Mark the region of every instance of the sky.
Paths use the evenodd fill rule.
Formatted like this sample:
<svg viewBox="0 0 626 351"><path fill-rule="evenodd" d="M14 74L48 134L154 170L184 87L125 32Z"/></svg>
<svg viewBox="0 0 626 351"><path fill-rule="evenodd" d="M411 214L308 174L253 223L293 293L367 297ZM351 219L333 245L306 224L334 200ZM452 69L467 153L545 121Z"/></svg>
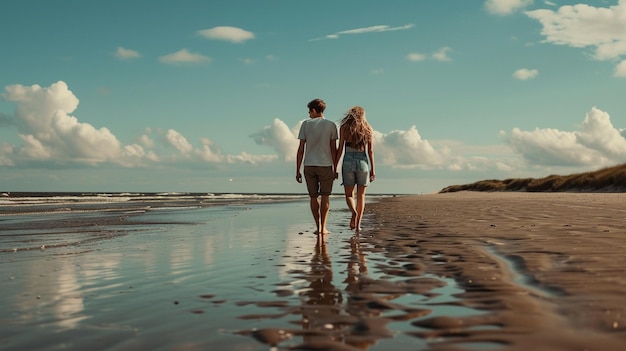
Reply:
<svg viewBox="0 0 626 351"><path fill-rule="evenodd" d="M373 144L377 179L367 188L370 194L416 194L436 192L449 185L465 184L485 179L540 177L592 171L626 162L626 1L448 0L427 1L391 0L319 0L314 2L285 0L112 0L106 1L62 0L3 0L0 15L0 191L279 193L306 193L305 185L295 182L298 126L308 117L307 102L320 97L328 104L324 117L338 123L352 105L362 106L375 132ZM341 180L335 182L334 193L342 194Z"/></svg>

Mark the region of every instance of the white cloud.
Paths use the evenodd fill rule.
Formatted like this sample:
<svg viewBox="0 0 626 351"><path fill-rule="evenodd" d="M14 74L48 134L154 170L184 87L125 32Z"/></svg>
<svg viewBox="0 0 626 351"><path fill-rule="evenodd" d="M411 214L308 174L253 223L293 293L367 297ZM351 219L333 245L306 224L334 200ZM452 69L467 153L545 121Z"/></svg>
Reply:
<svg viewBox="0 0 626 351"><path fill-rule="evenodd" d="M226 154L214 143L207 138L200 138L199 146L195 146L184 135L173 129L154 132L148 128L138 139L136 144L124 145L106 128L98 129L87 123L82 123L72 115L80 103L64 82L58 82L47 87L14 85L7 87L2 97L16 105L15 116L6 116L14 121L9 127L18 129L20 144L15 146L5 142L0 144L0 165L13 167L20 164L53 165L96 165L106 163L128 166L141 166L155 163L175 165L186 164L196 168L203 165L225 163L258 164L279 161L294 162L298 142L296 136L302 121L290 129L281 119L274 119L271 124L250 135L258 145L269 146L275 151L271 154L255 155L245 152L237 154ZM414 125L407 130L396 130L386 133L375 131L374 142L377 163L392 168L412 168L450 170L498 170L502 171L519 170L523 160L532 165L559 166L603 166L626 161L626 141L622 131L613 126L607 113L593 107L587 114L578 131L571 132L552 129L538 129L534 131L523 131L516 128L508 133L503 133L505 144L486 148L464 145L458 142L424 140ZM154 133L160 135L154 139L163 142L168 148L153 141Z"/></svg>
<svg viewBox="0 0 626 351"><path fill-rule="evenodd" d="M586 115L581 127L581 131L577 133L577 138L582 145L592 149L597 150L607 157L613 160L618 160L622 162L626 161L626 139L622 136L620 131L615 128L611 122L609 114L595 107L593 107Z"/></svg>
<svg viewBox="0 0 626 351"><path fill-rule="evenodd" d="M145 154L145 158L150 161L155 162L155 163L160 161L160 157L153 151L149 151Z"/></svg>
<svg viewBox="0 0 626 351"><path fill-rule="evenodd" d="M260 130L250 135L257 145L269 146L273 148L280 158L286 161L295 161L296 152L300 141L297 138L297 134L299 127L291 129L282 121L276 118L271 125L267 126Z"/></svg>
<svg viewBox="0 0 626 351"><path fill-rule="evenodd" d="M182 134L175 130L169 129L163 135L162 141L169 147L176 150L178 154L172 155L163 155L158 157L161 162L194 164L196 168L198 164L241 163L255 164L273 161L279 158L275 155L252 155L245 152L237 155L224 154L217 144L207 138L201 138L200 142L201 146L197 148L191 143Z"/></svg>
<svg viewBox="0 0 626 351"><path fill-rule="evenodd" d="M375 32L383 32L387 31L406 30L415 26L411 24L398 27L391 27L387 25L382 25L360 28L349 30L341 31L335 34L339 35L344 34L361 34Z"/></svg>
<svg viewBox="0 0 626 351"><path fill-rule="evenodd" d="M514 128L511 133L507 138L507 142L515 151L519 153L530 163L534 165L551 166L570 166L591 165L599 163L607 163L607 159L602 157L597 151L589 149L577 143L575 134L571 132L566 132L553 129L537 129L531 132Z"/></svg>
<svg viewBox="0 0 626 351"><path fill-rule="evenodd" d="M228 163L246 163L251 164L266 163L274 161L279 157L275 155L252 155L243 151L240 155L228 155L226 159Z"/></svg>
<svg viewBox="0 0 626 351"><path fill-rule="evenodd" d="M256 38L255 37L254 33L244 30L240 28L228 26L220 26L209 29L200 30L196 33L208 39L229 41L235 43L243 43L248 40Z"/></svg>
<svg viewBox="0 0 626 351"><path fill-rule="evenodd" d="M614 60L626 55L626 0L619 0L618 5L607 7L595 7L584 4L562 6L556 11L543 9L525 12L529 17L538 21L543 25L541 34L545 36L545 42L574 47L590 47L595 49L594 57L599 60Z"/></svg>
<svg viewBox="0 0 626 351"><path fill-rule="evenodd" d="M26 158L39 161L49 159L52 155L52 150L45 145L38 139L31 135L25 135L21 134L20 137L25 145L19 153Z"/></svg>
<svg viewBox="0 0 626 351"><path fill-rule="evenodd" d="M130 161L125 158L125 149L113 134L105 127L98 129L87 123L80 123L76 117L69 115L78 108L79 100L69 89L65 82L60 81L44 88L38 85L27 86L19 85L7 86L3 95L4 99L16 104L14 119L18 130L18 134L24 145L19 146L13 146L9 149L4 148L3 158L10 158L13 163L34 161L60 163L69 163L96 164L108 162L126 165ZM141 146L137 145L132 147L137 154Z"/></svg>
<svg viewBox="0 0 626 351"><path fill-rule="evenodd" d="M145 156L145 152L144 148L139 145L135 144L131 144L133 145L129 145L123 146L123 150L122 152L124 156L124 157L138 160L144 157Z"/></svg>
<svg viewBox="0 0 626 351"><path fill-rule="evenodd" d="M150 136L154 132L148 127L144 134L138 137L136 144L123 145L108 128L97 129L90 124L81 122L70 114L78 108L79 100L69 89L65 82L60 81L47 87L14 85L6 87L2 97L7 101L16 105L15 116L5 116L7 121L6 126L16 128L21 144L13 145L5 142L0 145L0 166L36 165L40 166L65 165L98 165L106 163L119 165L127 167L142 166L158 162L164 164L188 163L196 166L204 164L221 163L257 163L277 160L277 155L252 155L244 152L239 155L223 155L219 147L205 137L200 140L200 146L196 147L184 136L176 130L156 131L162 144L157 145Z"/></svg>
<svg viewBox="0 0 626 351"><path fill-rule="evenodd" d="M452 49L448 47L442 47L436 52L430 55L415 52L407 54L406 59L413 62L418 62L427 60L431 58L435 60L445 62L452 61L448 54Z"/></svg>
<svg viewBox="0 0 626 351"><path fill-rule="evenodd" d="M153 140L151 139L149 135L145 134L142 134L138 139L139 142L143 145L148 148L153 148L155 144Z"/></svg>
<svg viewBox="0 0 626 351"><path fill-rule="evenodd" d="M223 157L220 149L211 141L207 137L200 140L203 147L195 152L201 159L207 162L218 163L223 161Z"/></svg>
<svg viewBox="0 0 626 351"><path fill-rule="evenodd" d="M187 155L193 150L193 146L189 143L185 137L178 132L173 129L169 129L166 133L164 137L165 141L168 145L173 147L177 150L183 155Z"/></svg>
<svg viewBox="0 0 626 351"><path fill-rule="evenodd" d="M367 27L358 28L354 29L341 31L331 34L327 35L322 38L311 39L313 40L330 39L337 39L343 35L350 35L371 33L378 32L396 31L401 30L406 30L414 27L414 24L409 24L405 25L396 27L392 27L387 25L379 25Z"/></svg>
<svg viewBox="0 0 626 351"><path fill-rule="evenodd" d="M463 155L457 156L450 157L445 161L445 165L440 168L450 171L465 171L476 172L487 171L492 172L496 171L503 172L509 172L516 169L519 169L519 163L511 159L506 159L504 160L481 156L468 156ZM499 148L503 148L500 145Z"/></svg>
<svg viewBox="0 0 626 351"><path fill-rule="evenodd" d="M513 13L532 4L534 2L531 0L488 0L485 2L485 6L488 12L498 15L508 15Z"/></svg>
<svg viewBox="0 0 626 351"><path fill-rule="evenodd" d="M115 56L120 59L124 60L128 59L132 59L141 57L141 54L137 51L120 47L118 47L115 53Z"/></svg>
<svg viewBox="0 0 626 351"><path fill-rule="evenodd" d="M614 75L616 77L626 77L626 60L622 60L621 62L617 64L615 68Z"/></svg>
<svg viewBox="0 0 626 351"><path fill-rule="evenodd" d="M160 57L159 60L164 63L169 64L198 64L207 63L211 61L210 57L195 53L191 53L186 49L182 49L177 52Z"/></svg>
<svg viewBox="0 0 626 351"><path fill-rule="evenodd" d="M383 164L399 166L401 167L438 166L442 164L448 153L448 151L439 152L434 149L429 141L422 139L416 127L412 126L409 130L405 131L399 130L395 130L385 134L378 132L374 132L374 143L377 163L379 162Z"/></svg>
<svg viewBox="0 0 626 351"><path fill-rule="evenodd" d="M571 132L548 128L525 132L515 127L509 134L501 132L505 142L509 145L526 160L532 165L551 166L605 166L626 162L626 140L612 124L608 114L594 107L587 113L579 131Z"/></svg>
<svg viewBox="0 0 626 351"><path fill-rule="evenodd" d="M448 55L448 52L452 51L450 50L452 49L448 47L444 47L432 55L433 59L437 60L438 61L451 61L451 59Z"/></svg>
<svg viewBox="0 0 626 351"><path fill-rule="evenodd" d="M427 59L427 56L423 54L419 53L409 53L407 56L407 60L414 62L418 62L423 61Z"/></svg>
<svg viewBox="0 0 626 351"><path fill-rule="evenodd" d="M534 69L531 69L524 68L516 70L513 74L513 77L520 80L527 80L535 78L538 74L538 70Z"/></svg>

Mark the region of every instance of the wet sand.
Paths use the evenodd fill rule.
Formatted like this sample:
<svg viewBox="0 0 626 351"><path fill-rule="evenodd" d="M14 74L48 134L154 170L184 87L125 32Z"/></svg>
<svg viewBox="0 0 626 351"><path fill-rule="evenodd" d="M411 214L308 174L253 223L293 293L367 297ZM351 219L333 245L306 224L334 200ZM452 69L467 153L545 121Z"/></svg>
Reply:
<svg viewBox="0 0 626 351"><path fill-rule="evenodd" d="M498 343L508 350L626 350L626 194L544 193L499 193L463 192L397 198L369 206L376 216L376 230L368 241L385 252L397 262L396 269L408 265L421 265L421 271L454 278L464 291L455 295L461 304L489 312L483 315L464 318L426 318L412 322L429 330L411 333L417 336L430 339L432 349L452 350L472 342Z"/></svg>
<svg viewBox="0 0 626 351"><path fill-rule="evenodd" d="M367 205L362 233L349 230L349 216L341 196L332 199L329 228L333 233L323 239L315 235L307 201L283 203L233 205L207 208L131 210L104 216L66 210L48 219L4 216L1 220L4 247L0 254L0 278L3 282L0 303L0 349L207 350L626 350L626 194L522 193L458 193L389 197Z"/></svg>

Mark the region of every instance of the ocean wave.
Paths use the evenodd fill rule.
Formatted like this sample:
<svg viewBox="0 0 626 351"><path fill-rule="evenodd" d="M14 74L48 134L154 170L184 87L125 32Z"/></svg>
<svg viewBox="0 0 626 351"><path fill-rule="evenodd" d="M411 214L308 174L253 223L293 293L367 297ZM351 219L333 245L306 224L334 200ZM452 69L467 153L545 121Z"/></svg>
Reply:
<svg viewBox="0 0 626 351"><path fill-rule="evenodd" d="M9 197L0 197L0 216L4 217L8 215L50 215L62 212L103 212L134 213L148 210L167 209L184 209L199 208L211 206L224 206L291 201L298 201L309 198L305 195L299 194L254 194L232 193L184 193L178 192L156 193L137 193L126 192L122 193L11 193Z"/></svg>

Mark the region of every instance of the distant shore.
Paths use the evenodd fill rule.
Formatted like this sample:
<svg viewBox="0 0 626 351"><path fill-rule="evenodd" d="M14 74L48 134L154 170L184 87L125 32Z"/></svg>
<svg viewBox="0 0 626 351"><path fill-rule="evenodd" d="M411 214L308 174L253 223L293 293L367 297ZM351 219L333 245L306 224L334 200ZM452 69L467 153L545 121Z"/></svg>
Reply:
<svg viewBox="0 0 626 351"><path fill-rule="evenodd" d="M594 171L565 175L551 175L540 178L511 178L502 180L496 179L487 179L468 184L447 186L438 192L445 193L463 191L514 191L537 192L562 192L566 191L573 192L626 192L626 164L622 164Z"/></svg>

